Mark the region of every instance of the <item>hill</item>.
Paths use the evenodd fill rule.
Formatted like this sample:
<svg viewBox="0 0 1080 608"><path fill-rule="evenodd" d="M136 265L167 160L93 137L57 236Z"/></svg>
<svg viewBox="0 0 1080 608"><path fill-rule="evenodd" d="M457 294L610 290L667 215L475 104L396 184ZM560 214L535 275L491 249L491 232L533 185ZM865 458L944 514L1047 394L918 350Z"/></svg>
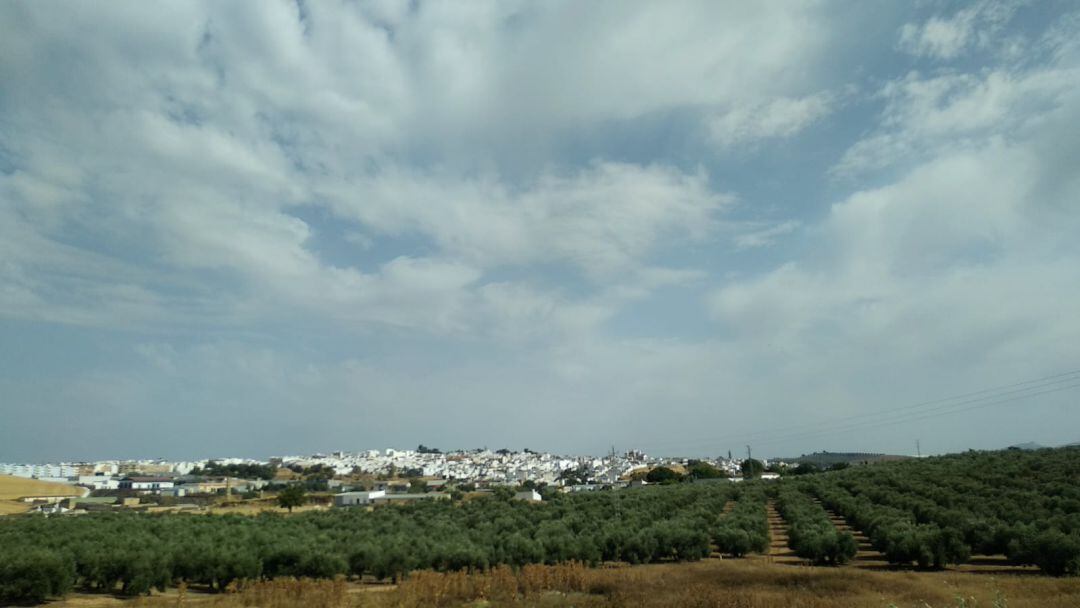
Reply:
<svg viewBox="0 0 1080 608"><path fill-rule="evenodd" d="M823 451L794 458L783 458L778 460L789 462L812 464L822 468L826 468L835 464L869 464L905 460L911 458L907 456L892 455L877 453L838 453Z"/></svg>
<svg viewBox="0 0 1080 608"><path fill-rule="evenodd" d="M22 497L33 496L51 497L56 496L81 496L84 492L76 486L6 475L0 475L0 515L25 512L30 506L20 501Z"/></svg>
<svg viewBox="0 0 1080 608"><path fill-rule="evenodd" d="M1029 450L1027 451L1043 449L1047 447L1037 443L1033 442L1026 442L1028 443L1017 444L1009 447L1009 449Z"/></svg>

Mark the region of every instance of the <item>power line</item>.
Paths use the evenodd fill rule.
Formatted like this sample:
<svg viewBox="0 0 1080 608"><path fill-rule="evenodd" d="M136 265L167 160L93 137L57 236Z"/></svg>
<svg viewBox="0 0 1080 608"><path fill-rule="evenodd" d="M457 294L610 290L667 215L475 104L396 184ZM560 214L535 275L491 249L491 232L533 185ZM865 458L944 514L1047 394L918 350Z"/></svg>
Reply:
<svg viewBox="0 0 1080 608"><path fill-rule="evenodd" d="M1080 385L1071 385L1049 390L1041 390L1080 380L1080 368L1066 372L956 395L886 410L830 418L810 423L744 433L736 433L665 444L645 443L644 447L658 448L669 447L684 447L765 436L769 439L763 443L775 442L776 433L788 431L799 431L791 437L837 431L836 424L848 423L858 419L871 419L847 428L855 429L864 424L876 424L875 418L897 416L916 415L969 404L995 400L1008 396L1016 396L1002 402L1073 388ZM907 421L898 419L883 422L887 424ZM823 426L832 427L816 431L812 429Z"/></svg>
<svg viewBox="0 0 1080 608"><path fill-rule="evenodd" d="M929 413L924 412L918 413L912 417L902 419L877 421L844 427L778 437L756 441L760 444L766 444L840 432L847 432L889 425L907 423L942 416L950 415L1017 401L1040 395L1059 392L1080 387L1080 382L1074 384L1066 385L1032 393L1028 393L993 401L980 403L972 406Z"/></svg>

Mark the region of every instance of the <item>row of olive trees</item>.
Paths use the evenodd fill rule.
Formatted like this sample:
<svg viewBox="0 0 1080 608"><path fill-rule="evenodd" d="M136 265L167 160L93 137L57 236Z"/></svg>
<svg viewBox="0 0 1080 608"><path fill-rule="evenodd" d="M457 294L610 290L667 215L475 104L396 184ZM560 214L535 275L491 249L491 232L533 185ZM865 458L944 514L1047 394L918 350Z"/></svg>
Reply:
<svg viewBox="0 0 1080 608"><path fill-rule="evenodd" d="M788 526L788 539L790 548L800 557L811 560L816 564L829 565L838 565L848 563L857 553L857 544L852 533L838 530L822 507L801 491L794 487L786 486L780 489L777 499L778 510Z"/></svg>
<svg viewBox="0 0 1080 608"><path fill-rule="evenodd" d="M709 555L711 536L732 490L728 485L679 484L671 486L556 497L540 505L490 498L462 502L436 501L374 509L309 512L288 516L267 513L256 517L123 513L91 514L76 518L18 517L0 522L0 603L33 602L77 588L137 595L183 582L221 590L235 580L294 576L327 577L343 575L396 579L415 569L478 570L501 564L516 566L533 563L624 561L634 563L699 559ZM27 571L40 573L28 578Z"/></svg>
<svg viewBox="0 0 1080 608"><path fill-rule="evenodd" d="M866 532L872 542L893 564L915 563L926 568L966 562L972 554L1006 554L1013 563L1036 565L1049 575L1080 574L1080 486L1074 482L1080 466L1080 448L1028 451L977 452L901 463L889 466L864 467L810 481L815 491L828 505Z"/></svg>
<svg viewBox="0 0 1080 608"><path fill-rule="evenodd" d="M965 563L970 558L970 548L963 541L962 531L955 528L943 528L933 523L917 523L910 512L883 504L872 502L864 497L853 496L838 486L824 486L816 490L823 503L844 517L868 536L872 545L892 564L916 564L921 567L941 568L949 564Z"/></svg>
<svg viewBox="0 0 1080 608"><path fill-rule="evenodd" d="M720 520L713 533L714 542L718 551L738 558L750 553L765 553L768 549L770 540L768 520L765 507L766 495L760 486L743 488L730 512Z"/></svg>

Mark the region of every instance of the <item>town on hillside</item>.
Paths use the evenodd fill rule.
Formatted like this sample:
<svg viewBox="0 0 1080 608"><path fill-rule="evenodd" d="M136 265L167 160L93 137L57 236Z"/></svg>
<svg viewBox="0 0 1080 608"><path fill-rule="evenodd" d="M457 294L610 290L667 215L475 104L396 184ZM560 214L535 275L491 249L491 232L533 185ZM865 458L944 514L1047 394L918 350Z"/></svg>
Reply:
<svg viewBox="0 0 1080 608"><path fill-rule="evenodd" d="M278 506L277 496L291 488L304 492L303 504L311 508L364 506L509 491L522 500L542 501L544 493L601 491L681 479L700 481L726 480L737 481L749 476L771 479L785 473L814 466L815 456L778 460L742 460L730 457L706 458L659 458L634 450L602 456L568 456L530 450L488 449L444 451L422 445L415 449L393 449L277 457L267 459L227 458L186 461L152 460L112 460L42 464L0 464L0 475L54 484L51 491L29 488L4 495L7 512L37 511L52 514L72 514L113 509L192 510L249 505ZM847 466L842 454L829 454L829 466ZM870 461L873 455L850 455Z"/></svg>

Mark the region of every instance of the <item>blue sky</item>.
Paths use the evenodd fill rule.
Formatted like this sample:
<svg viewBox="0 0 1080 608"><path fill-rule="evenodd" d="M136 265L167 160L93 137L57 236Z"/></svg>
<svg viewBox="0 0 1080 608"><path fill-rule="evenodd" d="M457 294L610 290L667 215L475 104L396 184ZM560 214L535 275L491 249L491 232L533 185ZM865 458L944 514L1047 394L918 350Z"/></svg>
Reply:
<svg viewBox="0 0 1080 608"><path fill-rule="evenodd" d="M819 449L911 453L917 438L927 452L1080 441L1077 389L1048 392L990 407L892 424L876 412L1080 369L1080 14L1070 2L530 3L462 2L4 4L0 14L0 461L284 454L397 446L506 447L589 453L634 447L661 454L722 454L751 442L761 454L795 454ZM883 421L845 431L848 420Z"/></svg>

